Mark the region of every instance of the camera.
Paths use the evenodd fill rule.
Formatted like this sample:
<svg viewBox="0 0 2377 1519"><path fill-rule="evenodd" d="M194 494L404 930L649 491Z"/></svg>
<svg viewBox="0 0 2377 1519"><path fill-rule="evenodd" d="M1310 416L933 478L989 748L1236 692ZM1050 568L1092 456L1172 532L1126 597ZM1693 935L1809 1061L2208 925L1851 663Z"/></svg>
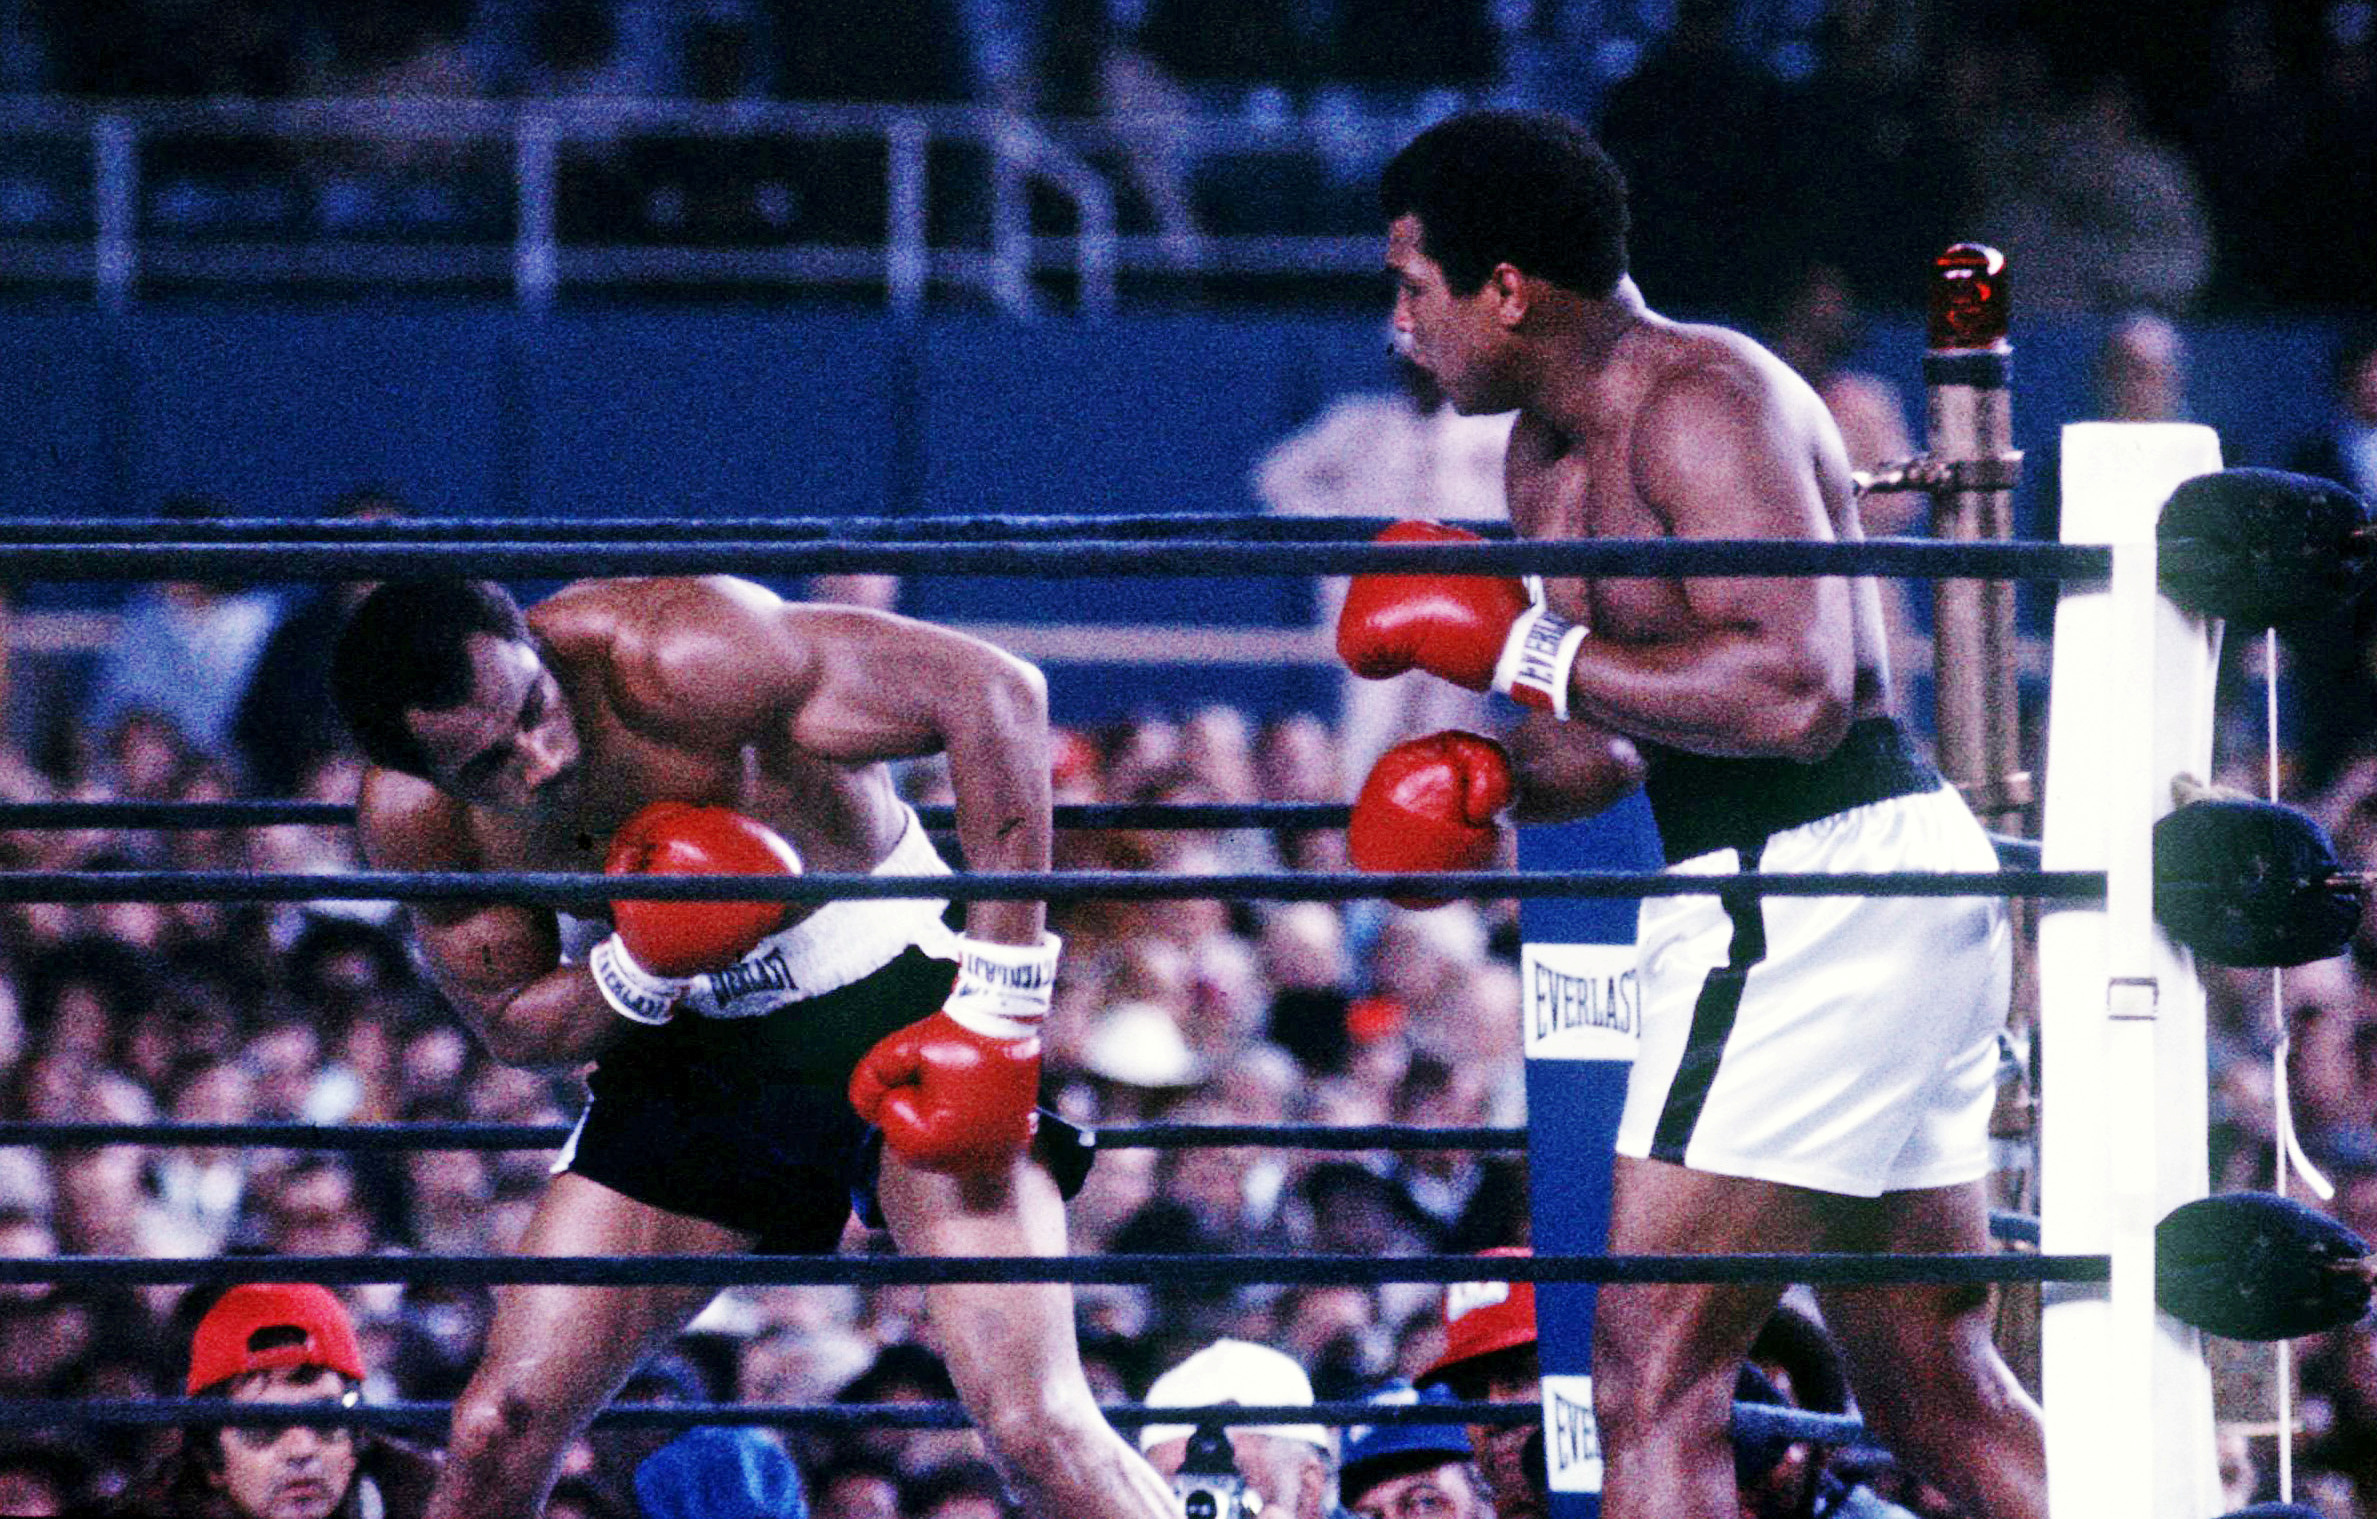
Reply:
<svg viewBox="0 0 2377 1519"><path fill-rule="evenodd" d="M1191 1436L1183 1462L1171 1485L1183 1519L1253 1519L1261 1511L1261 1500L1237 1470L1233 1448L1219 1425L1199 1425Z"/></svg>

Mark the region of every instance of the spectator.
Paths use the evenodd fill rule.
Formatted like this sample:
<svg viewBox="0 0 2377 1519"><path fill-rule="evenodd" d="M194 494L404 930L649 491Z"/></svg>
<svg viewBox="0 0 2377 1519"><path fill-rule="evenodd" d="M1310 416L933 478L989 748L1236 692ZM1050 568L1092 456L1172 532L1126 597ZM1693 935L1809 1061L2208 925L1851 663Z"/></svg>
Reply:
<svg viewBox="0 0 2377 1519"><path fill-rule="evenodd" d="M2333 480L2369 500L2377 500L2377 325L2367 325L2348 332L2337 348L2331 373L2332 412L2319 430L2295 442L2287 454L2287 468Z"/></svg>
<svg viewBox="0 0 2377 1519"><path fill-rule="evenodd" d="M635 1469L633 1483L642 1519L808 1519L809 1512L798 1470L773 1433L750 1427L695 1427L646 1457Z"/></svg>
<svg viewBox="0 0 2377 1519"><path fill-rule="evenodd" d="M1227 1337L1203 1348L1158 1377L1148 1390L1145 1403L1156 1408L1198 1407L1232 1403L1254 1406L1309 1406L1315 1398L1305 1370L1278 1350ZM1333 1506L1335 1441L1330 1431L1318 1425L1235 1426L1226 1432L1241 1476L1262 1499L1260 1512L1275 1519L1325 1519ZM1184 1466L1193 1429L1186 1425L1152 1424L1140 1429L1138 1446L1162 1476L1173 1478Z"/></svg>
<svg viewBox="0 0 2377 1519"><path fill-rule="evenodd" d="M375 0L329 0L315 5L320 45L310 52L309 92L354 101L347 133L313 143L306 165L323 229L335 235L373 235L499 237L508 234L512 193L508 145L500 136L429 125L452 117L439 107L486 98L481 55L465 41L472 8L468 0L432 0L401 6L381 5Z"/></svg>
<svg viewBox="0 0 2377 1519"><path fill-rule="evenodd" d="M1018 1512L1009 1499L995 1469L982 1461L961 1461L944 1464L920 1474L906 1486L904 1507L909 1519L1011 1519Z"/></svg>
<svg viewBox="0 0 2377 1519"><path fill-rule="evenodd" d="M2263 0L2224 4L2211 29L2215 41L2204 55L2219 62L2203 90L2179 98L2196 102L2182 125L2188 152L2202 177L2217 239L2213 296L2223 307L2265 305L2286 276L2288 261L2298 253L2294 219L2317 210L2289 204L2290 179L2303 153L2311 120L2308 94L2290 67L2273 7Z"/></svg>
<svg viewBox="0 0 2377 1519"><path fill-rule="evenodd" d="M410 1519L425 1512L436 1460L398 1440L337 1425L218 1427L177 1432L167 1450L144 1472L116 1513L146 1519L334 1519L371 1515ZM191 1395L270 1403L331 1402L353 1406L366 1374L354 1326L336 1296L313 1284L244 1284L224 1291L199 1319L190 1341L186 1388Z"/></svg>
<svg viewBox="0 0 2377 1519"><path fill-rule="evenodd" d="M813 1486L817 1496L812 1511L813 1519L901 1519L899 1482L896 1471L890 1466L862 1456L844 1455L817 1470Z"/></svg>
<svg viewBox="0 0 2377 1519"><path fill-rule="evenodd" d="M157 715L182 740L218 758L230 752L232 721L241 695L261 653L277 611L277 598L268 592L217 581L169 582L137 593L126 608L99 671L86 721L94 731L113 732L139 711ZM171 521L197 523L232 515L230 504L210 496L180 495L165 500L159 513Z"/></svg>
<svg viewBox="0 0 2377 1519"><path fill-rule="evenodd" d="M1777 259L1743 256L1743 248L1789 222L1784 179L1767 153L1743 153L1733 123L1781 121L1782 101L1774 79L1731 46L1732 0L1679 0L1672 29L1634 74L1609 88L1597 136L1626 173L1632 214L1632 269L1643 291L1658 307L1698 315L1771 309L1777 299Z"/></svg>
<svg viewBox="0 0 2377 1519"><path fill-rule="evenodd" d="M1959 235L1954 215L1966 198L1961 161L1931 129L1932 102L1922 72L1922 30L1939 22L1922 8L1877 0L1834 0L1820 8L1812 75L1789 87L1778 133L1766 143L1765 165L1786 182L1794 240L1809 249L1836 280L1896 308L1915 305L1929 258Z"/></svg>
<svg viewBox="0 0 2377 1519"><path fill-rule="evenodd" d="M1484 1485L1473 1464L1468 1436L1460 1426L1448 1424L1382 1424L1348 1429L1339 1474L1341 1500L1349 1511L1366 1519L1485 1519L1490 1511ZM1394 1382L1372 1394L1369 1401L1388 1406L1455 1401L1441 1386L1417 1393L1408 1383Z"/></svg>
<svg viewBox="0 0 2377 1519"><path fill-rule="evenodd" d="M1914 1519L1911 1515L1864 1484L1867 1477L1885 1473L1894 1482L1904 1474L1880 1451L1850 1451L1836 1464L1834 1448L1814 1442L1736 1437L1736 1467L1745 1519ZM1819 1320L1786 1301L1778 1306L1753 1343L1737 1387L1736 1400L1832 1414L1852 1412L1846 1367L1835 1341Z"/></svg>
<svg viewBox="0 0 2377 1519"><path fill-rule="evenodd" d="M2293 785L2314 792L2330 787L2377 744L2377 666L2377 600L2364 596L2348 614L2300 624L2284 630L2288 695L2283 741L2300 766ZM2286 456L2287 468L2330 479L2369 500L2377 500L2377 324L2354 328L2340 341L2331 371L2332 414L2318 430L2295 441ZM2232 637L2231 644L2255 642Z"/></svg>
<svg viewBox="0 0 2377 1519"><path fill-rule="evenodd" d="M1194 125L1195 105L1182 85L1118 26L1110 0L1047 0L1034 68L1041 114L1064 121L1097 121L1102 129L1087 149L1089 158L1117 182L1118 230L1127 235L1154 235L1172 262L1185 267L1197 261L1201 233L1190 182L1189 134Z"/></svg>
<svg viewBox="0 0 2377 1519"><path fill-rule="evenodd" d="M81 1492L88 1478L88 1463L72 1451L52 1444L12 1443L0 1449L0 1512L13 1516L53 1516L78 1512L69 1506Z"/></svg>
<svg viewBox="0 0 2377 1519"><path fill-rule="evenodd" d="M327 582L313 588L274 623L245 681L228 732L244 767L251 794L276 797L295 796L304 780L329 758L357 753L329 691L329 664L337 630L376 582ZM345 492L331 505L329 520L336 522L393 520L409 515L404 505L389 489L366 485Z"/></svg>
<svg viewBox="0 0 2377 1519"><path fill-rule="evenodd" d="M2321 20L2313 54L2303 149L2290 161L2259 161L2271 187L2272 216L2263 239L2277 259L2271 273L2278 297L2299 304L2335 309L2362 309L2377 275L2359 209L2377 201L2377 135L2369 125L2377 116L2377 14L2368 3L2346 2L2299 8Z"/></svg>
<svg viewBox="0 0 2377 1519"><path fill-rule="evenodd" d="M2099 347L2094 371L2101 420L2150 422L2185 420L2189 414L2187 399L2188 364L2184 340L2177 328L2166 318L2152 311L2131 311L2119 317Z"/></svg>
<svg viewBox="0 0 2377 1519"><path fill-rule="evenodd" d="M2090 82L2075 104L2056 121L2043 153L2027 165L2028 172L1999 184L1974 217L1980 238L2003 249L2019 274L2024 310L2042 315L2104 313L2142 306L2175 313L2190 307L2211 276L2212 230L2194 170L2174 149L2147 137L2130 83L2108 72Z"/></svg>
<svg viewBox="0 0 2377 1519"><path fill-rule="evenodd" d="M956 1399L955 1387L941 1358L924 1346L905 1340L885 1345L868 1368L841 1388L833 1400L841 1404L946 1402ZM982 1459L985 1453L981 1438L971 1427L927 1430L866 1429L854 1433L846 1443L849 1447L893 1466L906 1479L951 1461Z"/></svg>
<svg viewBox="0 0 2377 1519"><path fill-rule="evenodd" d="M1854 291L1840 268L1811 262L1779 308L1772 350L1815 388L1839 427L1852 469L1866 470L1913 455L1914 449L1902 399L1888 379L1850 367L1850 358L1862 340L1864 320ZM1863 498L1860 510L1869 533L1900 531L1921 494L1904 492Z"/></svg>
<svg viewBox="0 0 2377 1519"><path fill-rule="evenodd" d="M1420 1387L1444 1386L1460 1401L1519 1402L1536 1400L1540 1383L1534 1287L1531 1281L1452 1283L1443 1298L1444 1349L1418 1379ZM1539 1519L1548 1511L1548 1474L1541 1423L1511 1426L1472 1425L1466 1430L1478 1468L1493 1498L1497 1519ZM1481 1252L1488 1256L1524 1256L1532 1253L1526 1248L1498 1248Z"/></svg>
<svg viewBox="0 0 2377 1519"><path fill-rule="evenodd" d="M1463 417L1453 410L1421 367L1397 353L1395 392L1348 395L1331 404L1316 420L1273 447L1255 467L1254 489L1269 512L1301 516L1401 516L1460 522L1491 520L1503 515L1502 473L1513 417ZM1483 699L1448 682L1410 673L1383 682L1345 677L1335 762L1341 776L1365 775L1380 754L1397 742L1451 727L1478 728L1493 723ZM1319 609L1322 632L1331 639L1348 582L1333 576L1323 581Z"/></svg>

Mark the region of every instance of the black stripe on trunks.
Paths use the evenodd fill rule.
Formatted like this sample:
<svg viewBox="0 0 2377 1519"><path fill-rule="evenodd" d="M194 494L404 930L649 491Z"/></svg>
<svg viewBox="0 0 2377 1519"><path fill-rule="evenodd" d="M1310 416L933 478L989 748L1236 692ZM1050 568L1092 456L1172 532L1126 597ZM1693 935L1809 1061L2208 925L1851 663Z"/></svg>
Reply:
<svg viewBox="0 0 2377 1519"><path fill-rule="evenodd" d="M1697 1000L1685 1048L1659 1117L1650 1153L1654 1159L1680 1164L1703 1111L1737 1017L1748 973L1766 957L1767 945L1762 898L1730 896L1721 899L1734 928L1727 964L1710 970ZM1740 872L1757 871L1763 848L1763 839L1740 846Z"/></svg>

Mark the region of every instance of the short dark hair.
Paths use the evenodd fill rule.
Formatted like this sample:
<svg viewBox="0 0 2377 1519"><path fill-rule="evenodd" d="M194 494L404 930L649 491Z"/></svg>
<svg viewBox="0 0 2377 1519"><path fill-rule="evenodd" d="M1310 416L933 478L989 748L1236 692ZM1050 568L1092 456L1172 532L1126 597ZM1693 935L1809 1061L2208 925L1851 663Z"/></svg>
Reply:
<svg viewBox="0 0 2377 1519"><path fill-rule="evenodd" d="M1624 174L1581 124L1559 114L1539 111L1479 110L1457 114L1424 131L1392 159L1381 176L1380 206L1389 221L1411 213L1422 223L1424 252L1440 266L1455 294L1472 294L1500 262L1593 298L1607 297L1627 271L1629 222Z"/></svg>
<svg viewBox="0 0 2377 1519"><path fill-rule="evenodd" d="M526 644L535 641L520 606L501 586L489 581L448 579L387 582L376 589L350 613L339 634L333 654L331 684L336 706L372 764L427 778L430 762L406 721L407 710L447 711L468 700L473 678L467 641L477 633Z"/></svg>

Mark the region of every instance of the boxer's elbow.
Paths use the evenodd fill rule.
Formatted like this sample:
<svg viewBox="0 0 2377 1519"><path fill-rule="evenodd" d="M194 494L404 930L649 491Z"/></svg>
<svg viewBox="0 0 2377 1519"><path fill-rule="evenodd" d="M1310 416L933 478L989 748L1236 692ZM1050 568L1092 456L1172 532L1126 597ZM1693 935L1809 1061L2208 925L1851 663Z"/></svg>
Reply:
<svg viewBox="0 0 2377 1519"><path fill-rule="evenodd" d="M1547 713L1531 712L1523 716L1510 736L1516 783L1512 819L1524 823L1555 823L1571 821L1599 812L1637 790L1643 783L1646 768L1632 740L1584 721L1559 721Z"/></svg>
<svg viewBox="0 0 2377 1519"><path fill-rule="evenodd" d="M1830 671L1810 669L1799 671L1787 678L1766 708L1772 728L1766 748L1772 755L1812 764L1829 756L1845 737L1853 717L1852 681L1832 678Z"/></svg>
<svg viewBox="0 0 2377 1519"><path fill-rule="evenodd" d="M504 1065L534 1070L568 1070L598 1056L625 1023L602 1002L587 973L573 968L525 987L513 996L484 1000L471 1020L490 1056ZM583 984L547 985L549 980Z"/></svg>
<svg viewBox="0 0 2377 1519"><path fill-rule="evenodd" d="M1048 690L1045 676L1034 664L1000 650L985 666L977 682L975 706L993 732L1009 742L1046 734L1049 722Z"/></svg>

